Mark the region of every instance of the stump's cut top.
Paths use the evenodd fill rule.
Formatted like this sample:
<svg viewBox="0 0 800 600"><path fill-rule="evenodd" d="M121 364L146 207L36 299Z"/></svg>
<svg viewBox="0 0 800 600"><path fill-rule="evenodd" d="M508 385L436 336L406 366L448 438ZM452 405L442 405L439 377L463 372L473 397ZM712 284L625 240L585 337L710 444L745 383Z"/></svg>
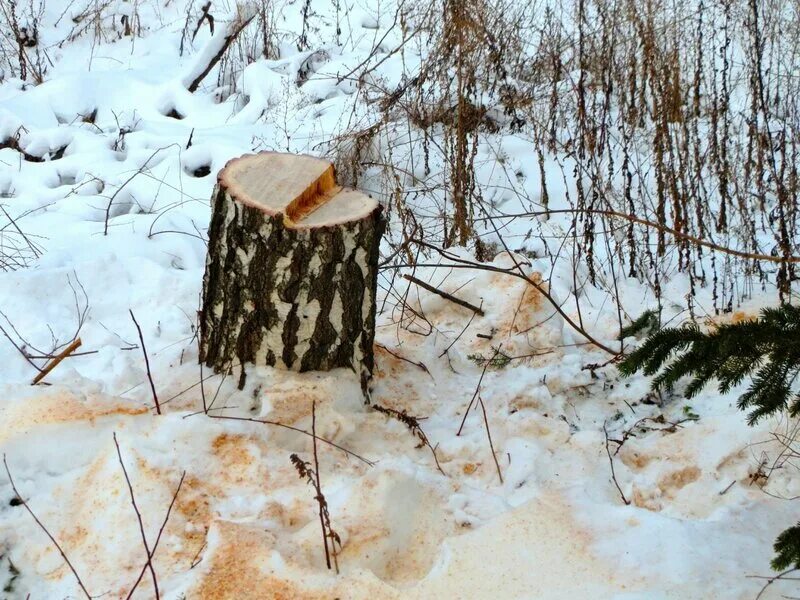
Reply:
<svg viewBox="0 0 800 600"><path fill-rule="evenodd" d="M377 201L358 191L336 185L334 167L329 161L311 156L269 152L263 152L255 155L247 155L231 160L218 175L218 182L235 200L259 209L270 215L284 214L284 223L287 227L299 229L325 227L360 220L371 214L378 206Z"/></svg>

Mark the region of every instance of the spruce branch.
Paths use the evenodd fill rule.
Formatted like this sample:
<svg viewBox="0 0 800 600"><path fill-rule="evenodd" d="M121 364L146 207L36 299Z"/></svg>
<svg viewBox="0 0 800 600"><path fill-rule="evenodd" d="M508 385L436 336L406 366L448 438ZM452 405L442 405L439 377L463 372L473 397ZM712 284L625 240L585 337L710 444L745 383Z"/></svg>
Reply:
<svg viewBox="0 0 800 600"><path fill-rule="evenodd" d="M751 377L749 389L738 398L738 409L749 410L748 423L753 425L761 419L785 411L794 416L800 415L800 396L791 390L800 370L800 308L790 305L762 310L758 319L739 323L725 324L705 333L695 323L678 328L666 328L650 335L642 346L627 356L619 365L620 372L625 378L641 370L646 375L655 375L652 381L653 390L672 389L679 380L687 376L692 378L684 392L687 399L695 396L713 379L717 380L720 393L726 393L738 385L747 377ZM776 555L770 564L775 571L800 568L800 523L780 533L774 544ZM765 588L785 573L769 580Z"/></svg>
<svg viewBox="0 0 800 600"><path fill-rule="evenodd" d="M747 419L752 425L761 419L786 409L793 415L800 413L800 397L792 395L791 386L800 371L800 308L788 304L777 308L764 309L757 320L722 325L706 333L693 323L677 328L665 328L649 336L642 346L627 356L619 365L620 373L625 377L641 371L646 375L654 375L652 386L654 390L671 390L683 377L692 377L684 391L687 398L695 397L712 379L717 379L719 392L725 393L741 383L747 376L751 377L751 386L738 400L739 409L751 411Z"/></svg>

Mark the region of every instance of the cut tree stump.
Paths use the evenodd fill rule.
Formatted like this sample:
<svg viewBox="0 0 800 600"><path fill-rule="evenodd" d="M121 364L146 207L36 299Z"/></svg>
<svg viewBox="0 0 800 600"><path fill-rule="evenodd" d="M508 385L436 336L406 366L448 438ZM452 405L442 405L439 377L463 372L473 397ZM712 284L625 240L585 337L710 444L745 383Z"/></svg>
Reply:
<svg viewBox="0 0 800 600"><path fill-rule="evenodd" d="M266 152L233 159L220 172L212 200L212 208L200 323L200 361L220 373L240 368L239 389L245 385L245 363L274 366L297 371L326 370L343 367L359 372L364 393L372 373L379 243L385 226L379 203L363 193L337 186L332 163L309 156Z"/></svg>

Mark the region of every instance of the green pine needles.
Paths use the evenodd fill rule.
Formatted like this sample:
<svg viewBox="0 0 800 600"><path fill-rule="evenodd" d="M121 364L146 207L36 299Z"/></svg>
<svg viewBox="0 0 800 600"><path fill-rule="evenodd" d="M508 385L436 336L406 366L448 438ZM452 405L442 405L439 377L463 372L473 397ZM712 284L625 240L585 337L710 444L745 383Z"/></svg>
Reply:
<svg viewBox="0 0 800 600"><path fill-rule="evenodd" d="M739 398L738 407L743 410L751 410L748 420L751 425L764 417L788 408L792 417L800 413L800 396L792 393L791 386L800 371L800 308L788 304L777 308L764 309L757 320L722 325L709 332L704 332L694 323L678 328L665 328L649 336L643 345L625 358L618 366L623 376L629 376L640 370L646 375L656 375L652 382L653 389L671 390L684 375L692 377L685 391L686 398L695 397L711 379L717 379L720 393L725 393L743 381L745 377L752 375L751 387Z"/></svg>
<svg viewBox="0 0 800 600"><path fill-rule="evenodd" d="M629 376L639 371L655 376L652 382L653 389L671 389L684 376L692 377L684 393L687 398L694 396L713 379L717 379L719 391L725 393L740 383L748 376L752 377L749 389L739 398L738 405L741 410L750 410L747 421L752 425L762 418L786 410L793 416L800 414L800 395L792 391L792 386L800 371L800 308L788 304L777 308L764 309L757 320L722 325L706 333L693 323L679 328L665 328L650 334L643 345L625 358L618 366L622 376ZM800 523L780 533L774 544L776 555L770 564L778 572L789 568L800 569ZM652 324L654 315L646 313L621 332L621 338Z"/></svg>
<svg viewBox="0 0 800 600"><path fill-rule="evenodd" d="M776 571L782 571L791 567L796 568L800 568L800 522L798 524L783 531L775 541L774 548L776 555L771 562L771 567Z"/></svg>

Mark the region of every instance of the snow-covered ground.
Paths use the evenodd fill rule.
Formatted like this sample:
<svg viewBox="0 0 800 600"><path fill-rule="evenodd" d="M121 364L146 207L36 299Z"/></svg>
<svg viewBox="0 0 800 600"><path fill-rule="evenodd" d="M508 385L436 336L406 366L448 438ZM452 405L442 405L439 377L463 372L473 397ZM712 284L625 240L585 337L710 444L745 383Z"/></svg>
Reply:
<svg viewBox="0 0 800 600"><path fill-rule="evenodd" d="M772 420L750 428L734 404L740 389L722 397L711 387L688 404L679 394L661 399L650 395L646 378L620 380L607 355L586 344L529 284L499 272L419 267L414 275L483 308L483 317L412 285L407 299L434 327L403 314L386 292L392 271L381 278L373 403L418 417L440 463L403 424L365 406L356 376L348 372L302 374L251 366L244 391L228 379L198 368L195 324L206 250L204 241L215 174L231 156L266 149L313 152L344 127L353 104L354 82L336 79L367 60L378 40L384 53L402 36L389 25L394 8L365 1L352 3L340 24L342 45L300 52L287 41L277 60L257 60L239 75L239 92L220 100L211 75L196 94L185 88L215 42L205 25L180 53L186 8L182 2L135 3L143 37L83 36L50 50L46 82L35 86L7 77L0 87L0 169L0 204L13 220L0 234L0 241L19 264L0 274L0 448L20 494L63 549L91 596L126 597L147 561L139 527L114 442L116 436L150 546L159 538L153 564L163 598L754 598L765 582L776 534L794 523L800 480L789 464L769 472L781 449L772 434L793 426ZM0 581L6 598L77 598L84 594L58 550L20 503L4 470L0 474ZM325 568L315 494L290 463L291 453L311 461L311 439L302 433L253 421L210 418L202 413L203 397L215 415L267 420L309 431L315 405L317 434L359 456L319 443L320 474L333 526L342 539L338 576ZM585 289L583 319L606 345L617 345L617 310L597 291ZM37 356L70 341L78 329L83 347L46 376L47 387L29 385L36 372L13 344ZM539 259L524 268L544 274L556 298L568 295L572 268ZM41 34L54 44L68 34L72 21L54 25L67 4L50 1ZM646 289L633 280L622 282L621 294L636 317L652 301ZM141 326L163 415L157 417L131 310ZM288 3L278 14L278 30L297 31L302 3ZM337 27L331 3L315 3L317 36ZM483 369L482 361L500 347L513 361ZM387 79L400 77L402 66L395 55L381 65ZM136 599L155 596L149 570L135 592ZM217 36L235 10L217 8ZM686 288L678 279L668 293L679 305ZM160 529L183 472L185 477L162 534ZM742 308L733 318L754 314L767 297ZM458 430L477 388L486 413L476 404ZM793 592L786 584L767 589L772 598ZM116 18L131 13L132 3L119 1ZM499 254L493 265L511 266L509 255ZM402 295L409 283L396 277L394 290ZM532 162L512 150L510 159L522 165ZM298 69L314 70L299 87Z"/></svg>

